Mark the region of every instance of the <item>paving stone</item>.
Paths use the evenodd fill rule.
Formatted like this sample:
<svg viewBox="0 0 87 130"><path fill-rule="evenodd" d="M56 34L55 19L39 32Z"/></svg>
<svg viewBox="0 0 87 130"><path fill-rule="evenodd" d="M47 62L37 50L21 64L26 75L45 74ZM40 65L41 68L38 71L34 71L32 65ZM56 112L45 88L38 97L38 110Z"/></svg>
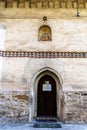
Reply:
<svg viewBox="0 0 87 130"><path fill-rule="evenodd" d="M83 125L69 124L62 124L62 128L56 128L58 129L54 128L34 128L33 129L32 124L17 124L11 125L13 124L10 124L6 125L0 125L0 130L23 130L21 129L26 130L58 130L56 129L61 130L87 130L87 124Z"/></svg>

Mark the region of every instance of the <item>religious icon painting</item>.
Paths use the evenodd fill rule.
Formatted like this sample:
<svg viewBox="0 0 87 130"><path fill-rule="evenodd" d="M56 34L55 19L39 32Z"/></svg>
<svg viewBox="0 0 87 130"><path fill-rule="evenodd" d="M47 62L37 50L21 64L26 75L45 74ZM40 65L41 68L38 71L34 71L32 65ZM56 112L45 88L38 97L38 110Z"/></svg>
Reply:
<svg viewBox="0 0 87 130"><path fill-rule="evenodd" d="M40 27L39 32L39 41L51 41L52 40L52 36L50 27L46 25L44 25Z"/></svg>

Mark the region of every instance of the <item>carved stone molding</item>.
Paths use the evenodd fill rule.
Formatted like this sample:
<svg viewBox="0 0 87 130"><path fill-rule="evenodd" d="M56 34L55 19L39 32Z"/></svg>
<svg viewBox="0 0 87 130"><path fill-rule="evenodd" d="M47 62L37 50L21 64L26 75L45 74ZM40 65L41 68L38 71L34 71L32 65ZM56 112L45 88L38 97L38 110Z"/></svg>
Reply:
<svg viewBox="0 0 87 130"><path fill-rule="evenodd" d="M19 52L15 51L0 51L0 57L21 57L36 58L87 58L87 52L29 52L19 51L21 52L17 51Z"/></svg>

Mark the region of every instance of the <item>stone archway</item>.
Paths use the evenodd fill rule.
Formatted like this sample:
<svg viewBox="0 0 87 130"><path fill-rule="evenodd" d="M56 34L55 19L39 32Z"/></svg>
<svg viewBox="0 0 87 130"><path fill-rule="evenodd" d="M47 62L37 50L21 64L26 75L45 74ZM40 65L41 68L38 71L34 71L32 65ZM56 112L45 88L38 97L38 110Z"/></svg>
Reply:
<svg viewBox="0 0 87 130"><path fill-rule="evenodd" d="M38 113L36 112L38 112L37 108L37 104L38 98L37 100L38 94L38 84L41 78L45 76L45 75L49 75L50 76L55 80L56 86L56 117L57 117L62 121L63 121L64 115L63 113L64 109L64 98L62 88L62 81L59 74L53 70L49 68L45 68L41 70L34 75L32 82L33 86L33 90L32 103L30 115L31 117L30 118L32 119L37 117Z"/></svg>

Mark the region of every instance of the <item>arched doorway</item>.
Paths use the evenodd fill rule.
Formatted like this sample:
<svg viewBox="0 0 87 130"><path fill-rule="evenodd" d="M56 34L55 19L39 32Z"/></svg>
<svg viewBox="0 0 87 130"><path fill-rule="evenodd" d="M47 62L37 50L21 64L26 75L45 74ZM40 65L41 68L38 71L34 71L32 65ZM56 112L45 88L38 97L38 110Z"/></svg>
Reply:
<svg viewBox="0 0 87 130"><path fill-rule="evenodd" d="M56 99L56 83L54 79L50 75L46 74L47 75L42 76L40 79L38 83L37 98L37 116L45 116L56 117L57 115L57 106L56 102L57 104Z"/></svg>
<svg viewBox="0 0 87 130"><path fill-rule="evenodd" d="M46 116L55 116L58 118L62 121L64 120L64 96L63 96L64 94L63 94L63 90L62 90L62 83L63 83L62 80L61 76L54 70L50 68L48 68L47 67L40 70L35 75L33 75L32 84L33 86L31 87L32 90L30 91L30 103L29 103L29 111L30 111L29 120L36 119L38 116L45 116L46 115ZM42 101L38 100L41 99L41 95L39 95L41 93L41 90L43 94L43 91L41 89L43 89L44 91L47 90L47 94L49 89L49 93L51 91L52 88L54 92L53 92L54 94L53 95L54 95L54 97L52 97L53 98L53 103L54 105L51 106L51 108L52 110L51 109L49 113L46 111L46 113L45 113L45 109L43 114L43 110L42 111L40 107L41 107L41 104L39 104L41 102L42 103ZM45 101L47 101L48 102L49 101L49 104L52 104L50 102L52 99L51 100L48 100L48 101L46 99L49 99L50 98L50 95L46 97ZM40 86L43 86L45 83L46 85L49 84L49 87L46 88L46 86L43 87L40 87ZM52 108L53 106L56 106L54 108ZM50 85L54 87L50 87ZM54 109L54 112L52 113L53 110ZM50 94L52 94L51 92ZM48 106L46 108L48 108ZM39 111L40 109L41 111ZM43 106L44 109L44 106ZM51 96L53 96L51 95ZM49 79L49 80L48 79ZM46 81L46 82L45 81ZM47 81L48 81L48 82ZM44 96L44 95L43 95ZM47 104L48 105L48 104ZM40 106L39 106L40 105ZM46 105L45 105L46 106ZM49 106L50 106L50 105ZM50 114L51 113L51 114Z"/></svg>

